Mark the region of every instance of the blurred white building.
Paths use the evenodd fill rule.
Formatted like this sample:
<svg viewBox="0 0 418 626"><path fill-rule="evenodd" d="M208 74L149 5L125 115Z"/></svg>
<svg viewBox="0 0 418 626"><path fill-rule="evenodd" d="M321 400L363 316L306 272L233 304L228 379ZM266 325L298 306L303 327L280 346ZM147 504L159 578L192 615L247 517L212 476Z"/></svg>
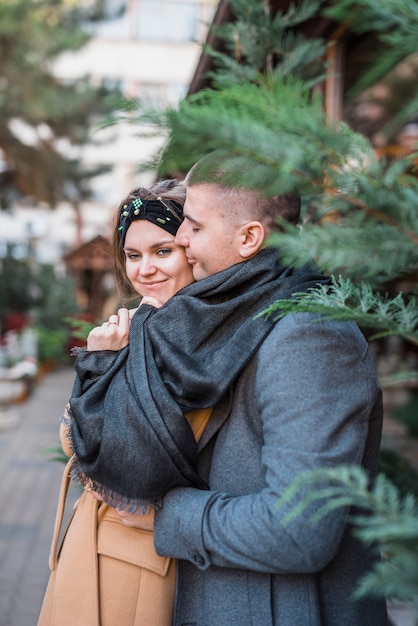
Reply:
<svg viewBox="0 0 418 626"><path fill-rule="evenodd" d="M64 54L56 64L54 71L62 81L74 81L87 74L98 81L106 81L111 85L119 85L124 94L159 107L176 104L187 92L201 53L201 45L205 40L218 0L107 0L106 5L116 17L94 25L88 45L76 54ZM148 185L154 178L153 172L138 174L138 165L147 161L163 143L163 138L144 138L139 136L138 128L124 124L91 133L93 139L100 142L99 147L93 143L75 156L90 165L112 165L112 172L92 180L93 199L81 206L81 226L77 227L76 215L72 205L62 205L51 209L44 207L18 206L11 212L0 212L0 258L11 248L15 257L24 257L31 253L42 263L59 263L63 255L71 249L100 235L106 237L109 233L109 220L119 202L132 187L138 184ZM16 132L26 133L25 128L16 128ZM67 153L70 147L63 146Z"/></svg>

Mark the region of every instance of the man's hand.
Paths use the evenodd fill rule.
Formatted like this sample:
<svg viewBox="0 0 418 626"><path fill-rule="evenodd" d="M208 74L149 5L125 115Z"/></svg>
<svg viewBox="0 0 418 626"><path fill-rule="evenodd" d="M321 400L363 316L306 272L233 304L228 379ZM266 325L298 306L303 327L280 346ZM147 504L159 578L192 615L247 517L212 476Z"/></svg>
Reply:
<svg viewBox="0 0 418 626"><path fill-rule="evenodd" d="M124 511L117 511L120 517L123 524L129 527L140 528L138 529L149 531L153 531L154 523L154 515L155 511L152 506L149 514L131 513Z"/></svg>
<svg viewBox="0 0 418 626"><path fill-rule="evenodd" d="M140 306L143 304L148 304L153 306L156 308L160 308L163 304L163 302L152 296L145 296L141 299Z"/></svg>

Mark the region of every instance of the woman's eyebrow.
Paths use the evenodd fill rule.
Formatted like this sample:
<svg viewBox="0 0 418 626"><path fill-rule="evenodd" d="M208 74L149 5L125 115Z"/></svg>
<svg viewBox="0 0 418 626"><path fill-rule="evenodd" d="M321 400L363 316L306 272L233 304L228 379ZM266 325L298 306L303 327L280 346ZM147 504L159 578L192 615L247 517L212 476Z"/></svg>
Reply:
<svg viewBox="0 0 418 626"><path fill-rule="evenodd" d="M165 239L161 241L153 243L150 247L153 248L157 248L166 245L174 244L174 239L169 238L171 239ZM138 249L134 247L130 246L125 246L123 251L137 251Z"/></svg>

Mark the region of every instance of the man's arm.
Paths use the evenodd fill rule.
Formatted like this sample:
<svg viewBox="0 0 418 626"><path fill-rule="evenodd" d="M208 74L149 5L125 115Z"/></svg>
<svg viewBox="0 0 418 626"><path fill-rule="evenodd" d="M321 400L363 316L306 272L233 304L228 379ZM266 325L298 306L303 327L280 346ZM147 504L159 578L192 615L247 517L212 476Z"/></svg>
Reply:
<svg viewBox="0 0 418 626"><path fill-rule="evenodd" d="M321 569L335 556L346 522L345 512L340 509L328 515L315 525L310 522L312 508L285 527L281 522L277 502L284 490L300 472L321 467L329 467L344 463L362 463L370 426L369 419L373 405L379 403L380 394L365 340L352 324L312 322L309 315L288 315L278 323L243 376L237 388L243 397L235 401L252 404L260 416L263 442L260 450L254 450L254 455L261 455L262 486L254 492L239 495L226 492L217 478L218 490L210 479L212 490L208 492L185 488L174 489L165 496L162 509L156 512L154 530L156 549L161 554L191 561L203 570L212 564L223 567L235 567L264 572L313 572ZM243 476L237 479L237 489L245 489L245 481L251 481L251 459L246 473L246 462L239 459L234 467L224 454L224 471ZM381 413L376 410L374 445L366 464L376 464L380 437ZM219 463L221 451L218 440L214 463ZM219 479L221 469L211 467Z"/></svg>

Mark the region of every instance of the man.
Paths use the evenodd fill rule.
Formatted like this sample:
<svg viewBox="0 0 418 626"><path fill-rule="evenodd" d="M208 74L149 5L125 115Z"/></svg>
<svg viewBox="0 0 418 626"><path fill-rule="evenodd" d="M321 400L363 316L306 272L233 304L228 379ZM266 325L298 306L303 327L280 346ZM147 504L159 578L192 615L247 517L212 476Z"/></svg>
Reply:
<svg viewBox="0 0 418 626"><path fill-rule="evenodd" d="M182 487L169 490L155 516L154 534L157 553L179 559L175 624L179 626L381 626L386 624L385 602L371 600L353 601L352 594L361 576L371 569L375 558L354 539L342 510L334 511L315 525L308 520L313 509L284 526L276 504L289 483L302 471L348 463L357 463L376 475L382 423L381 395L367 343L354 323L319 320L308 314L289 314L273 325L216 407L198 445L198 470L210 490ZM241 263L251 264L266 249L266 237L274 226L274 215L280 214L293 223L298 219L299 203L294 197L267 200L251 190L227 188L213 178L202 183L199 163L186 177L187 195L184 211L185 218L177 233L176 243L184 247L197 282ZM141 518L124 514L126 524L141 526ZM285 270L279 279L285 285L293 273Z"/></svg>

